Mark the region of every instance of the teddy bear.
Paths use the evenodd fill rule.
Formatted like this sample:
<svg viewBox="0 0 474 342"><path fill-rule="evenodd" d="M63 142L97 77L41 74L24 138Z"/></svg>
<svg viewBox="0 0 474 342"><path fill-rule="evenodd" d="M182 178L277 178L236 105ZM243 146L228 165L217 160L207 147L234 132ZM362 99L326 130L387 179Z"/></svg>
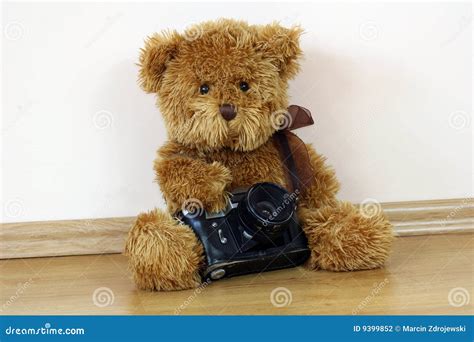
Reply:
<svg viewBox="0 0 474 342"><path fill-rule="evenodd" d="M154 166L156 178L167 206L166 210L156 209L138 215L128 235L125 250L136 286L141 289L161 291L182 290L198 287L202 282L200 270L205 262L203 246L191 228L178 219L175 214L190 202L195 201L206 211L216 212L226 207L229 195L234 189L262 182L269 182L290 188L288 173L273 139L279 128L274 125L273 115L289 107L288 97L289 81L299 72L302 53L299 41L303 30L298 26L287 28L275 23L264 25L253 25L235 19L220 19L193 25L181 34L176 31L167 31L149 36L139 56L139 83L146 93L157 94L157 104L164 120L169 140L158 150ZM297 215L308 242L310 255L304 266L310 270L354 271L381 267L388 257L393 239L392 226L380 210L367 216L359 207L335 198L340 186L333 169L326 164L324 157L308 144L304 144L312 181L298 199Z"/></svg>

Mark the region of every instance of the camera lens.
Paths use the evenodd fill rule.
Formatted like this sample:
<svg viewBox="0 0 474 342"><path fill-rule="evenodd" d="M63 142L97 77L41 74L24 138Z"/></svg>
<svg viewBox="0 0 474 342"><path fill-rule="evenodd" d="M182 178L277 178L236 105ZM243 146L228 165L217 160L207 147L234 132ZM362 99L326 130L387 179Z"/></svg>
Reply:
<svg viewBox="0 0 474 342"><path fill-rule="evenodd" d="M248 190L239 206L239 214L241 221L244 226L247 233L258 238L272 239L276 238L281 234L292 217L295 209L295 197L293 197L283 188L278 185L271 183L257 183Z"/></svg>
<svg viewBox="0 0 474 342"><path fill-rule="evenodd" d="M263 201L255 204L255 208L257 213L262 217L271 217L272 213L275 212L276 209L272 203L268 201Z"/></svg>

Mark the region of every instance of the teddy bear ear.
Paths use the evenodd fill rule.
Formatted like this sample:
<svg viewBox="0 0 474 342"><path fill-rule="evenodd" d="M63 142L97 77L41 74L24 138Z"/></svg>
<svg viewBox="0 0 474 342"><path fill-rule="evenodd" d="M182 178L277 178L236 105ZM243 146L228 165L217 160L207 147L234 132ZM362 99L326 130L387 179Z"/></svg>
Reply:
<svg viewBox="0 0 474 342"><path fill-rule="evenodd" d="M281 77L287 80L293 78L297 73L299 69L298 59L302 56L302 51L299 43L299 39L303 31L298 25L291 28L287 28L283 27L277 23L273 23L273 24L262 26L257 29L257 35L258 37L256 46L257 50L261 51L264 57L270 59L273 64L279 69Z"/></svg>
<svg viewBox="0 0 474 342"><path fill-rule="evenodd" d="M141 50L139 61L139 81L140 85L146 92L151 93L158 92L162 78L168 63L176 56L180 44L184 38L175 31L172 32L166 32L148 37L145 42L145 46Z"/></svg>

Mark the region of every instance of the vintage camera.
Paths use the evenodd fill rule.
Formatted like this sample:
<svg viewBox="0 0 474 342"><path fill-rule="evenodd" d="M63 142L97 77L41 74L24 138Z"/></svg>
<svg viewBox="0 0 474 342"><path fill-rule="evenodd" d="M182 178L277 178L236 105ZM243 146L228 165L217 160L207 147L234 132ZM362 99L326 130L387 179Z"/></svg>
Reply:
<svg viewBox="0 0 474 342"><path fill-rule="evenodd" d="M306 238L298 222L296 214L296 206L297 194L291 194L278 185L271 183L258 183L249 188L233 192L226 209L216 213L210 213L194 208L179 212L177 216L182 222L192 227L204 247L207 262L202 272L203 278L213 280L240 275L292 267L302 264L310 255Z"/></svg>

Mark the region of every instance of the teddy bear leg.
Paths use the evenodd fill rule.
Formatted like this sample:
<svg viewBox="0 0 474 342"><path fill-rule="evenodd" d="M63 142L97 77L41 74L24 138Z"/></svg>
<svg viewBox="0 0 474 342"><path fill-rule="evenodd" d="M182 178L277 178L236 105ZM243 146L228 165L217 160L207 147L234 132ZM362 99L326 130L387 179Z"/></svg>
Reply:
<svg viewBox="0 0 474 342"><path fill-rule="evenodd" d="M308 244L311 250L311 256L307 264L310 269L322 269L334 271L348 271L370 269L381 267L388 257L393 239L392 226L382 213L371 213L374 215L367 215L350 203L337 201L332 204L318 209L302 208L300 214L302 225L308 240Z"/></svg>
<svg viewBox="0 0 474 342"><path fill-rule="evenodd" d="M148 290L180 290L194 288L200 285L199 268L203 261L203 247L190 227L179 223L166 212L156 209L148 213L143 213L139 215L129 233L124 253L129 257L129 263L137 288Z"/></svg>

